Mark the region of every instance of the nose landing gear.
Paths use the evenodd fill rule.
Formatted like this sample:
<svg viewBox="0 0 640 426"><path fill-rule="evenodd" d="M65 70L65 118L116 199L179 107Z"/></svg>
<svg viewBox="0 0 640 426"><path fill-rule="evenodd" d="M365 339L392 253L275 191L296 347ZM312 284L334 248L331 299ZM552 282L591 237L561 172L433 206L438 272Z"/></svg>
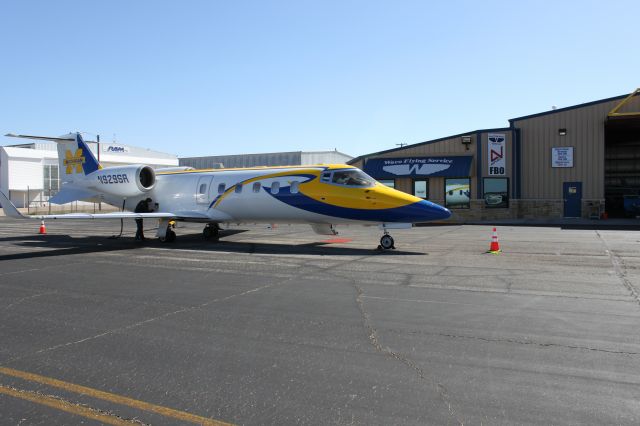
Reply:
<svg viewBox="0 0 640 426"><path fill-rule="evenodd" d="M378 249L382 250L395 249L393 237L390 236L386 230L385 230L384 234L381 238L380 240L380 244L378 247Z"/></svg>

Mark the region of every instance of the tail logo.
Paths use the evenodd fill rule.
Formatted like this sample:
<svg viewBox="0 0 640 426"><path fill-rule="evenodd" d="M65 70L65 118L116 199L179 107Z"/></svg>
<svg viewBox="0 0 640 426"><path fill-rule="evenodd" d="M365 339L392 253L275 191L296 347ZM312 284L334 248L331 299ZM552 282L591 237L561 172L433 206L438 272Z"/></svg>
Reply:
<svg viewBox="0 0 640 426"><path fill-rule="evenodd" d="M82 149L77 149L75 153L76 154L72 154L71 150L66 150L65 158L63 163L66 167L65 174L78 173L83 173L83 165L85 161L85 157L83 155ZM75 172L73 171L75 167Z"/></svg>

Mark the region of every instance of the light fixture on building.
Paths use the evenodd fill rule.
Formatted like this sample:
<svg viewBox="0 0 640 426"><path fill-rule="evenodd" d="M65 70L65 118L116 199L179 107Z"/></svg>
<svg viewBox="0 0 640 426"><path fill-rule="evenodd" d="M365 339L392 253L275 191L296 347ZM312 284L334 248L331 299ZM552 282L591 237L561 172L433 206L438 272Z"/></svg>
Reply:
<svg viewBox="0 0 640 426"><path fill-rule="evenodd" d="M558 135L561 136L566 136L567 132L567 129L565 128L559 128L558 131Z"/></svg>
<svg viewBox="0 0 640 426"><path fill-rule="evenodd" d="M462 136L461 139L462 144L465 146L465 150L469 150L469 146L472 142L471 141L471 136Z"/></svg>

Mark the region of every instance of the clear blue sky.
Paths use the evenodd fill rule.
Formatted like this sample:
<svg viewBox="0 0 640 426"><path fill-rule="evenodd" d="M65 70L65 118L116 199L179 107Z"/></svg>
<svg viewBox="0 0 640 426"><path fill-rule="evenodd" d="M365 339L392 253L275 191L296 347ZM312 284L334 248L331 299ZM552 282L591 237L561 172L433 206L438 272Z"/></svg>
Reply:
<svg viewBox="0 0 640 426"><path fill-rule="evenodd" d="M117 141L185 156L279 151L337 149L353 156L394 147L399 142L414 143L478 128L505 127L509 118L627 93L640 86L640 37L637 26L640 2L634 1L252 1L26 1L2 1L0 33L0 132L55 135L77 130L100 134L103 140L111 140L116 133ZM0 144L16 143L12 139L1 137Z"/></svg>

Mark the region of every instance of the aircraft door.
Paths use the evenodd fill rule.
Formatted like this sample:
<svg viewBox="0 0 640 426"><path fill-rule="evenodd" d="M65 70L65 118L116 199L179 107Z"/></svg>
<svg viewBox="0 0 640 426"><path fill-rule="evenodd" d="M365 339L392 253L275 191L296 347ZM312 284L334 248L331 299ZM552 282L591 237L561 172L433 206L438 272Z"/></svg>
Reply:
<svg viewBox="0 0 640 426"><path fill-rule="evenodd" d="M203 176L198 179L196 187L195 198L197 204L208 204L210 201L210 188L213 177L211 176Z"/></svg>

